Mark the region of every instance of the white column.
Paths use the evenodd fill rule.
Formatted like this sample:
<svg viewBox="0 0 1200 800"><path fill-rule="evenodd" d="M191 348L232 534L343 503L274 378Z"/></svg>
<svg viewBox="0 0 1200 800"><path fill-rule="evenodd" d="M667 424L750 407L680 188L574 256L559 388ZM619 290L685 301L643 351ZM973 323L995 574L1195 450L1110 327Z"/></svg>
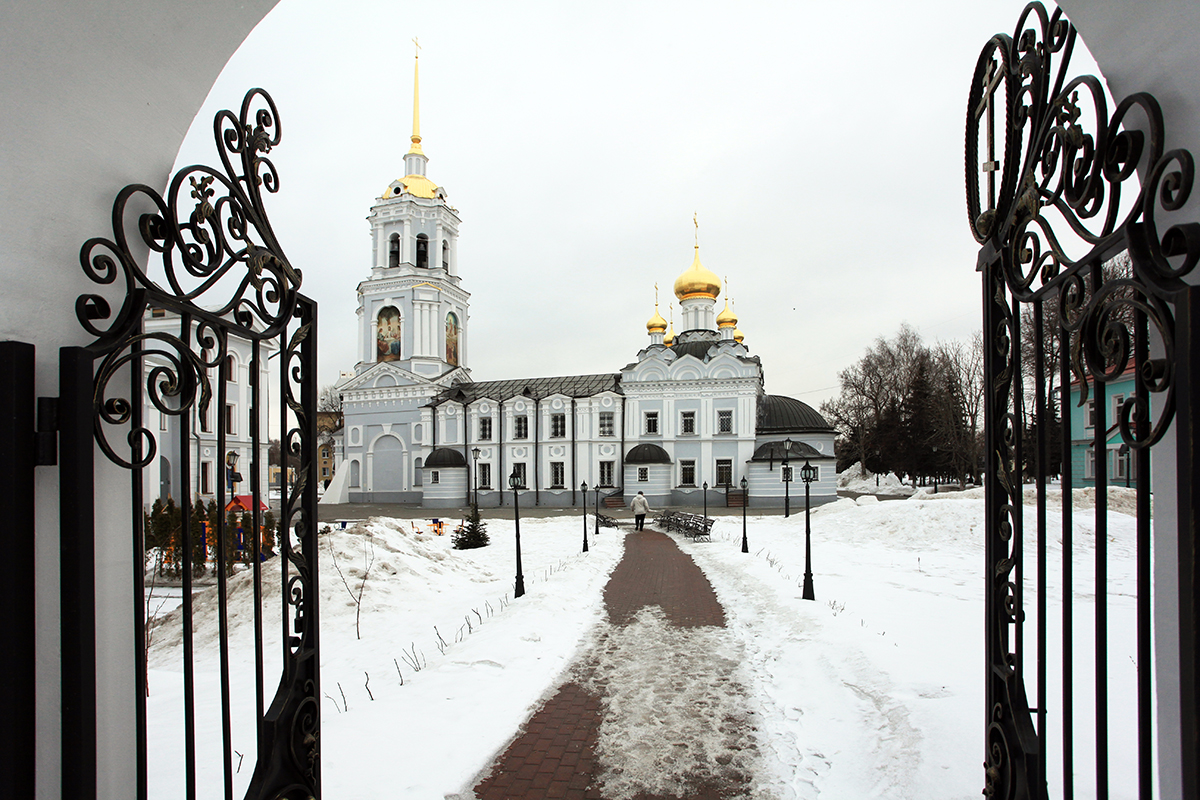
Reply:
<svg viewBox="0 0 1200 800"><path fill-rule="evenodd" d="M401 251L400 262L409 262L415 264L415 256L411 242L412 236L411 232L412 222L409 218L403 221L403 233L401 237Z"/></svg>

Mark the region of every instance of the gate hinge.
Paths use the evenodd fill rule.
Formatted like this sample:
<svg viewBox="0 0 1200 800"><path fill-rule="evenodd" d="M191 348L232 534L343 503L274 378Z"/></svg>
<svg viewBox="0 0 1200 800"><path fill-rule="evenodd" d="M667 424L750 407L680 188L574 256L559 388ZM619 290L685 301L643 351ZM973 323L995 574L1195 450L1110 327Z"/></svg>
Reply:
<svg viewBox="0 0 1200 800"><path fill-rule="evenodd" d="M36 427L34 435L36 466L52 466L57 465L57 433L59 426L59 399L55 397L38 397L37 402L37 412Z"/></svg>

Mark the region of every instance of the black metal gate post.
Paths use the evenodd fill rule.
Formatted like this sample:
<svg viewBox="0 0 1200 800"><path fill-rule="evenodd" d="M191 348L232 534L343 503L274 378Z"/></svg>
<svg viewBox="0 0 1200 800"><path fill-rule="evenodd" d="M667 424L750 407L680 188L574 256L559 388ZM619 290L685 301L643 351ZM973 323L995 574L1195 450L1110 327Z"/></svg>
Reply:
<svg viewBox="0 0 1200 800"><path fill-rule="evenodd" d="M1109 751L1128 746L1137 749L1136 793L1140 800L1153 798L1154 729L1152 602L1172 604L1179 620L1180 729L1159 728L1159 742L1182 753L1182 797L1200 798L1200 698L1196 681L1200 634L1200 539L1195 502L1200 498L1197 415L1200 411L1200 289L1187 283L1200 259L1200 224L1182 217L1193 187L1195 168L1190 152L1166 149L1166 128L1158 101L1143 92L1124 98L1111 110L1100 79L1068 69L1078 33L1061 12L1033 1L1024 9L1011 35L994 35L979 56L968 99L965 171L968 223L980 248L976 267L982 272L986 459L985 522L986 796L1018 800L1077 796L1077 783L1094 779L1096 797L1108 797L1112 788ZM1136 467L1136 634L1132 643L1110 629L1108 478L1132 467ZM1155 519L1155 537L1177 542L1178 593L1152 595L1150 483L1153 474L1176 483L1177 506ZM1061 597L1048 597L1049 480L1061 474ZM1072 537L1073 524L1087 512L1072 509L1074 490L1094 485L1094 537ZM1094 597L1093 645L1087 653L1076 634L1077 590ZM1110 647L1134 645L1136 679L1120 686L1108 665ZM1136 696L1137 725L1121 726L1110 719L1110 696ZM1091 544L1096 578L1086 586L1072 573L1072 557ZM1175 458L1151 471L1152 448L1167 435L1174 436ZM1091 763L1078 763L1077 734L1095 745ZM1061 707L1049 707L1051 670L1061 679ZM1026 482L1033 483L1032 532L1025 534ZM1094 695L1075 694L1078 675L1095 675ZM1095 720L1092 731L1077 730L1075 715L1090 708ZM1047 619L1060 612L1061 636L1052 642Z"/></svg>
<svg viewBox="0 0 1200 800"><path fill-rule="evenodd" d="M25 342L0 341L0 472L0 482L16 501L8 505L3 557L0 561L0 606L5 615L5 654L0 660L0 686L8 687L3 723L0 727L0 776L13 797L35 797L36 736L35 605L35 539L34 470L37 463L35 451L35 347Z"/></svg>
<svg viewBox="0 0 1200 800"><path fill-rule="evenodd" d="M62 798L96 798L96 647L95 564L93 355L81 347L60 348L59 404L60 570L62 769Z"/></svg>

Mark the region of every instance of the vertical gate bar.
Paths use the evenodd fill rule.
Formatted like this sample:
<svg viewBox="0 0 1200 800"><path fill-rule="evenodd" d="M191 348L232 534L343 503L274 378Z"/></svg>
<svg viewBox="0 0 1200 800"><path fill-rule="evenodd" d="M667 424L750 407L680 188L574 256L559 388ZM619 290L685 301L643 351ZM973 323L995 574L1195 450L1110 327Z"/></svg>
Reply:
<svg viewBox="0 0 1200 800"><path fill-rule="evenodd" d="M1095 607L1094 614L1095 636L1095 727L1097 800L1107 800L1109 795L1108 776L1108 738L1107 599L1108 593L1107 560L1107 387L1102 375L1093 374L1094 397L1093 432L1095 508ZM1097 262L1092 273L1092 286L1093 298L1103 285L1101 265Z"/></svg>
<svg viewBox="0 0 1200 800"><path fill-rule="evenodd" d="M1070 401L1071 370L1070 366L1071 334L1059 320L1060 414L1063 458L1060 482L1062 494L1062 571L1063 575L1062 618L1062 712L1063 794L1064 800L1072 800L1074 795L1073 712L1074 675L1073 670L1073 472L1071 426L1072 407Z"/></svg>
<svg viewBox="0 0 1200 800"><path fill-rule="evenodd" d="M280 562L281 632L281 661L286 677L291 668L289 615L287 606L291 545L291 528L292 524L288 472L288 457L289 408L288 401L289 373L290 369L288 347L289 325L285 325L279 334L278 343L280 354L278 399L280 419L280 534L278 546L278 557Z"/></svg>
<svg viewBox="0 0 1200 800"><path fill-rule="evenodd" d="M1046 636L1046 614L1047 610L1046 591L1047 580L1046 541L1046 489L1048 458L1047 418L1044 341L1044 301L1035 301L1031 306L1034 313L1034 369L1036 457L1035 478L1036 482L1037 568L1037 610L1036 649L1038 760L1045 765L1047 747Z"/></svg>
<svg viewBox="0 0 1200 800"><path fill-rule="evenodd" d="M220 518L218 542L219 556L218 595L220 689L223 771L225 800L233 800L233 783L231 717L229 682L229 650L227 572L233 568L230 560L231 538L235 532L228 527L229 514L225 507L232 500L226 500L225 486L232 490L230 475L234 468L226 461L224 479L219 486L218 503ZM217 402L218 410L218 457L226 459L227 415L227 383L229 379L229 332L223 329L219 332L219 354Z"/></svg>
<svg viewBox="0 0 1200 800"><path fill-rule="evenodd" d="M250 392L250 420L251 450L252 538L254 543L251 552L253 576L254 611L255 683L256 713L256 736L258 759L264 758L263 720L265 715L264 691L261 566L260 550L262 534L259 506L260 502L260 418L261 414L260 401L261 353L259 340L255 338L252 342L251 367L249 373Z"/></svg>
<svg viewBox="0 0 1200 800"><path fill-rule="evenodd" d="M178 419L178 459L180 463L180 505L181 533L182 595L188 605L184 615L187 634L190 640L192 627L193 555L192 506L190 460L189 454L191 430L190 426L191 414L190 408L187 413L180 413ZM190 349L194 337L192 317L181 313L179 339ZM181 362L181 371L190 370L190 363L185 357ZM178 376L186 385L191 379L186 374ZM192 394L186 391L180 396L185 398ZM194 740L190 746L194 748Z"/></svg>
<svg viewBox="0 0 1200 800"><path fill-rule="evenodd" d="M93 800L97 791L96 766L95 549L93 409L93 356L81 347L64 347L60 348L59 405L60 525L60 619L61 631L62 797L66 800Z"/></svg>
<svg viewBox="0 0 1200 800"><path fill-rule="evenodd" d="M187 800L196 800L197 791L195 692L193 619L194 611L191 576L186 571L183 578L182 604L183 624L182 633L183 651L185 789ZM180 337L183 342L191 343L192 317L187 313L180 313Z"/></svg>
<svg viewBox="0 0 1200 800"><path fill-rule="evenodd" d="M0 608L4 608L6 653L0 660L0 685L7 688L5 722L0 727L0 774L14 797L34 797L36 780L36 699L35 554L35 393L35 346L26 342L0 341L0 437L5 455L0 460L0 483L20 501L9 505L7 516L8 532L4 544L3 574L0 578Z"/></svg>
<svg viewBox="0 0 1200 800"><path fill-rule="evenodd" d="M316 450L316 412L318 401L317 373L318 365L317 338L317 303L301 296L298 305L310 326L309 334L300 345L302 358L304 382L302 392L302 403L306 413L304 439L307 444L306 462L309 472L304 491L303 502L308 527L304 555L309 567L309 593L306 599L306 631L310 641L308 673L312 688L310 696L319 702L320 692L319 633L319 567ZM318 756L313 763L313 793L317 798L321 796L321 779L320 760ZM315 740L320 742L320 717L318 713L313 721Z"/></svg>
<svg viewBox="0 0 1200 800"><path fill-rule="evenodd" d="M1197 646L1200 641L1200 555L1197 551L1200 542L1195 500L1200 494L1200 456L1198 452L1197 405L1200 401L1196 379L1200 377L1200 287L1190 286L1180 291L1176 306L1176 427L1177 533L1179 568L1180 703L1182 770L1181 781L1184 800L1196 800L1200 795L1200 765L1194 756L1200 749L1200 696L1197 684L1198 655Z"/></svg>
<svg viewBox="0 0 1200 800"><path fill-rule="evenodd" d="M148 694L148 643L146 635L147 599L145 595L145 517L143 483L143 469L135 466L131 478L132 561L133 579L135 668L134 672L136 793L139 800L145 800L148 794L148 778L146 698ZM144 426L142 396L143 363L140 342L135 341L130 348L130 422L130 431L138 431ZM144 457L142 436L138 435L130 438L132 464L139 464Z"/></svg>
<svg viewBox="0 0 1200 800"><path fill-rule="evenodd" d="M1137 623L1138 769L1139 800L1151 800L1153 779L1152 734L1153 726L1152 709L1153 705L1152 684L1153 667L1152 644L1151 521L1150 492L1150 474L1151 460L1149 451L1130 447L1131 463L1126 464L1127 473L1134 470L1136 483ZM1143 370L1148 358L1148 322L1144 311L1134 308L1135 414L1133 431L1136 439L1148 434L1150 400Z"/></svg>
<svg viewBox="0 0 1200 800"><path fill-rule="evenodd" d="M1011 412L1014 440L1012 474L1013 486L1010 501L1013 508L1012 519L1013 536L1012 557L1014 562L1015 634L1013 651L1016 656L1015 666L1018 682L1025 683L1024 610L1024 462L1023 433L1025 429L1024 398L1024 384L1022 371L1020 302L1012 296L1010 311L1012 323L1011 343L1011 392L1008 408Z"/></svg>

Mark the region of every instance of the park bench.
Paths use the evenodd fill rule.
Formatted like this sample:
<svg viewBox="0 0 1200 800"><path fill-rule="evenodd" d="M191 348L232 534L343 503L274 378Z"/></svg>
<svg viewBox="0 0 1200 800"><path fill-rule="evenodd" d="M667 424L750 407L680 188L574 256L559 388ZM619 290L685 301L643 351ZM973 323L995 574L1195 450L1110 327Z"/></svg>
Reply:
<svg viewBox="0 0 1200 800"><path fill-rule="evenodd" d="M678 513L664 509L655 520L656 524L669 532L677 532L694 541L711 541L711 530L714 520L700 515Z"/></svg>
<svg viewBox="0 0 1200 800"><path fill-rule="evenodd" d="M610 528L618 528L618 522L614 518L601 514L597 515L600 526Z"/></svg>

